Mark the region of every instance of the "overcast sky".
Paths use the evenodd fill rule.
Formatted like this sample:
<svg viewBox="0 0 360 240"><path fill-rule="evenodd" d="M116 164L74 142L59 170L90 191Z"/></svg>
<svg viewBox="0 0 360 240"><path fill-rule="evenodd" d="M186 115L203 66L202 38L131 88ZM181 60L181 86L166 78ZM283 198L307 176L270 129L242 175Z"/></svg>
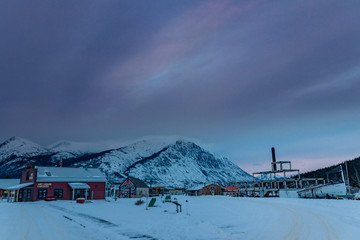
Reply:
<svg viewBox="0 0 360 240"><path fill-rule="evenodd" d="M16 135L46 146L61 139L76 141L126 141L150 135L170 136L182 136L196 139L214 151L228 157L249 172L269 169L271 158L270 147L276 147L278 160L293 160L293 166L303 171L332 164L360 156L360 1L286 1L182 1L114 1L13 1L0 2L0 113L0 141Z"/></svg>

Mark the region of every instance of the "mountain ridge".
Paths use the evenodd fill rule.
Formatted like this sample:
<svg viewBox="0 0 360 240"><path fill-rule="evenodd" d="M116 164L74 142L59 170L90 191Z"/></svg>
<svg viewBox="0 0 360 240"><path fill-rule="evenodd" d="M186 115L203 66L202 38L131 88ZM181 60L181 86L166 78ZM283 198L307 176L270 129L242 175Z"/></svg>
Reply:
<svg viewBox="0 0 360 240"><path fill-rule="evenodd" d="M35 161L38 166L56 166L62 157L63 167L95 167L100 169L113 182L118 182L124 180L124 174L139 178L152 185L181 186L186 184L211 183L225 184L229 182L248 180L252 177L226 158L215 155L207 151L196 144L183 139L175 140L165 140L157 139L156 141L146 140L142 140L117 148L96 152L80 152L76 150L72 151L65 149L61 150L57 149L46 148L25 139L19 138L11 138L0 145L4 146L14 141L13 146L22 146L23 149L31 149L28 151L20 151L16 147L7 149L7 154L3 155L0 147L0 176L19 176L24 166L31 161ZM68 144L63 145L60 140L60 149ZM56 148L56 144L51 145Z"/></svg>

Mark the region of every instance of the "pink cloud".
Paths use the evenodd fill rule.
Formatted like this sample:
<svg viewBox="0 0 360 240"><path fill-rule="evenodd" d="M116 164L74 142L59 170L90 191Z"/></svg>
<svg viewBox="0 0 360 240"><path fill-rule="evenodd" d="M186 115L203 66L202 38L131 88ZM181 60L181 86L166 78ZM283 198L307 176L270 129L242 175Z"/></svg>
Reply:
<svg viewBox="0 0 360 240"><path fill-rule="evenodd" d="M155 76L165 72L169 72L180 64L190 60L200 54L199 49L212 42L214 38L218 38L217 34L227 23L240 14L253 5L240 6L234 5L233 2L223 1L216 1L214 2L207 2L194 9L190 9L179 16L172 19L150 39L144 40L144 50L133 55L129 60L124 63L118 63L113 66L109 76L110 82L117 83L123 87L124 80L130 88L135 88L144 83L152 81Z"/></svg>

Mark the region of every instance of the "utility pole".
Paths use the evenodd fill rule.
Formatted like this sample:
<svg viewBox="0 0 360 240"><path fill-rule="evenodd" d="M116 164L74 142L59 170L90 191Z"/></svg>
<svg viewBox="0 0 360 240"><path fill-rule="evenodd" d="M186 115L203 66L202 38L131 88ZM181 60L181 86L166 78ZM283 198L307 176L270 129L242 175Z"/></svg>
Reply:
<svg viewBox="0 0 360 240"><path fill-rule="evenodd" d="M116 191L115 184L113 184L113 188L114 198L116 202L117 200L117 196Z"/></svg>
<svg viewBox="0 0 360 240"><path fill-rule="evenodd" d="M347 194L351 193L350 192L350 183L348 170L347 161L345 161L345 165L347 178L347 185L346 183Z"/></svg>
<svg viewBox="0 0 360 240"><path fill-rule="evenodd" d="M188 204L188 200L186 200L186 215L191 215L189 213Z"/></svg>

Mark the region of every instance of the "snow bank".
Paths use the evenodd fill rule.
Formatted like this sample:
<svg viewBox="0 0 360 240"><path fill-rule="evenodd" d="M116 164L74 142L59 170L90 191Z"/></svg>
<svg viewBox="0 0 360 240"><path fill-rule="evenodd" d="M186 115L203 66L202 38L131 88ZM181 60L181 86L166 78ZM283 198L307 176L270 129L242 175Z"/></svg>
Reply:
<svg viewBox="0 0 360 240"><path fill-rule="evenodd" d="M48 232L55 236L57 231L64 236L70 235L70 238L50 238L54 239L105 239L164 239L168 240L189 239L279 239L357 239L360 234L360 202L348 200L283 199L277 198L270 199L236 198L222 196L194 197L178 196L177 200L182 206L184 210L180 213L176 213L176 206L172 203L163 203L161 198L157 198L155 207L146 209L145 204L137 206L135 204L136 199L119 199L115 201L106 201L100 200L84 204L77 204L72 201L64 201L8 204L9 203L0 203L2 214L0 218L0 225L5 239L23 239L28 230L36 236L24 239L51 239L42 237ZM11 221L7 221L10 215ZM7 231L11 228L15 231ZM37 233L43 234L38 237ZM43 219L52 220L48 222Z"/></svg>

